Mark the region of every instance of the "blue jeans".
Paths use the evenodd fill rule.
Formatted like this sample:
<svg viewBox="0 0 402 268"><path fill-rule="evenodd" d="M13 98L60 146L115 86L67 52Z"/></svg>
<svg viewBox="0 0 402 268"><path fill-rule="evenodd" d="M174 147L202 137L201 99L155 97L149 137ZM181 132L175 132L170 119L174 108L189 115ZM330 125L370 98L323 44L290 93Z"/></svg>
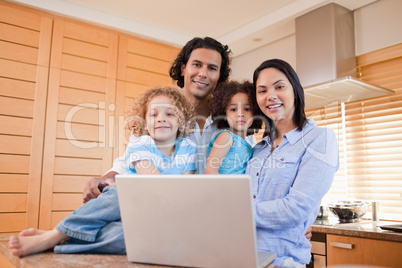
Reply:
<svg viewBox="0 0 402 268"><path fill-rule="evenodd" d="M61 245L57 245L54 249L54 253L99 253L122 254L126 253L117 194L117 187L108 185L98 197L89 201L81 206L64 219L55 227L58 231L67 235L72 238L64 241Z"/></svg>

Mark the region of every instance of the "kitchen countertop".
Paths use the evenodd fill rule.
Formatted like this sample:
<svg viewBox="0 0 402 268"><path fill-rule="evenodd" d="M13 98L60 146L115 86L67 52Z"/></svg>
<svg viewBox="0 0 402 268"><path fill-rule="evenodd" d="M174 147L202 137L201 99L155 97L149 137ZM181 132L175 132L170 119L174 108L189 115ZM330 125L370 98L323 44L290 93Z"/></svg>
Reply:
<svg viewBox="0 0 402 268"><path fill-rule="evenodd" d="M0 266L11 267L14 265L15 267L34 268L56 267L60 268L81 267L94 267L98 268L121 267L144 268L168 268L174 266L166 266L146 264L134 263L129 262L126 255L96 254L56 254L51 251L49 251L20 258L20 257L13 256L8 246L9 235L0 235ZM266 268L281 268L281 267L270 264Z"/></svg>
<svg viewBox="0 0 402 268"><path fill-rule="evenodd" d="M390 241L402 242L402 233L393 231L385 230L381 229L380 226L389 225L402 224L401 222L381 221L361 220L357 222L353 223L340 223L337 217L330 217L327 219L317 219L312 226L313 232L329 234L348 236L363 238L383 240Z"/></svg>

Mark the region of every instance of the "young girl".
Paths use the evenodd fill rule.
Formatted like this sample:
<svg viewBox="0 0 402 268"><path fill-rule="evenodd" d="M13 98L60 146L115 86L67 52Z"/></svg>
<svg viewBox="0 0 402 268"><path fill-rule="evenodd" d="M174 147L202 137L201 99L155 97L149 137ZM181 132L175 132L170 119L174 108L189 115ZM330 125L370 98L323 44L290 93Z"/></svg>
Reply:
<svg viewBox="0 0 402 268"><path fill-rule="evenodd" d="M210 142L208 148L209 154L205 171L206 174L244 174L246 169L247 163L252 155L252 149L245 139L247 135L251 135L258 132L262 124L262 120L253 118L258 108L251 105L250 99L250 95L253 89L253 85L249 82L240 83L233 81L224 84L215 90L211 99L211 112L213 120L217 122L217 128L221 129Z"/></svg>
<svg viewBox="0 0 402 268"><path fill-rule="evenodd" d="M176 88L156 88L148 91L137 99L129 112L128 121L128 127L137 138L129 142L126 152L127 168L127 173L136 174L172 174L195 173L194 159L196 151L196 145L187 138L182 138L189 135L192 128L187 122L191 122L194 109L187 99ZM81 252L125 254L125 248L117 197L117 192L114 182L109 182L109 186L105 187L100 196L84 204L59 223L54 230L44 231L33 229L24 230L17 236L10 236L9 245L13 254L17 256L23 256L47 250L54 247L54 253L77 253Z"/></svg>

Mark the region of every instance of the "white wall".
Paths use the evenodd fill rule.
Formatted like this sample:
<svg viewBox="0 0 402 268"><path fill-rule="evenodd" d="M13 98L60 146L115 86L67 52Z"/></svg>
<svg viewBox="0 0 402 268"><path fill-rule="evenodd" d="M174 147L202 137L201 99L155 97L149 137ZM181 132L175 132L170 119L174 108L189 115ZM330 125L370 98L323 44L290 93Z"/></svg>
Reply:
<svg viewBox="0 0 402 268"><path fill-rule="evenodd" d="M277 58L282 59L286 61L291 64L293 68L296 68L296 58L295 35L293 34L289 36L277 41L252 51L233 58L231 68L232 66L232 72L231 79L241 81L247 79L252 81L253 71L264 61L273 58Z"/></svg>
<svg viewBox="0 0 402 268"><path fill-rule="evenodd" d="M359 9L355 11L355 21L356 55L360 55L397 44L402 43L402 0L382 0Z"/></svg>
<svg viewBox="0 0 402 268"><path fill-rule="evenodd" d="M402 0L380 0L371 4L355 10L355 33L356 55L360 55L397 44L402 43ZM231 79L236 80L252 79L252 74L255 68L265 60L272 58L279 58L288 62L296 69L296 43L295 33L285 38L273 42L260 48L233 58L232 71Z"/></svg>

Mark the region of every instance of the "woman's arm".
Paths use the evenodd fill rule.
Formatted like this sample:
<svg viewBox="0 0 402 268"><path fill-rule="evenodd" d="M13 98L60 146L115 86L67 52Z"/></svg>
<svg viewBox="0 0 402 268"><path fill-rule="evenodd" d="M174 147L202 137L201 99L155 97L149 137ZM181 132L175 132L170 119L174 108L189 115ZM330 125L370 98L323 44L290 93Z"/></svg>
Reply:
<svg viewBox="0 0 402 268"><path fill-rule="evenodd" d="M219 134L215 140L212 148L208 157L206 166L205 170L205 174L219 174L219 170L221 166L224 159L228 153L233 144L233 139L230 133L226 131L224 131Z"/></svg>

